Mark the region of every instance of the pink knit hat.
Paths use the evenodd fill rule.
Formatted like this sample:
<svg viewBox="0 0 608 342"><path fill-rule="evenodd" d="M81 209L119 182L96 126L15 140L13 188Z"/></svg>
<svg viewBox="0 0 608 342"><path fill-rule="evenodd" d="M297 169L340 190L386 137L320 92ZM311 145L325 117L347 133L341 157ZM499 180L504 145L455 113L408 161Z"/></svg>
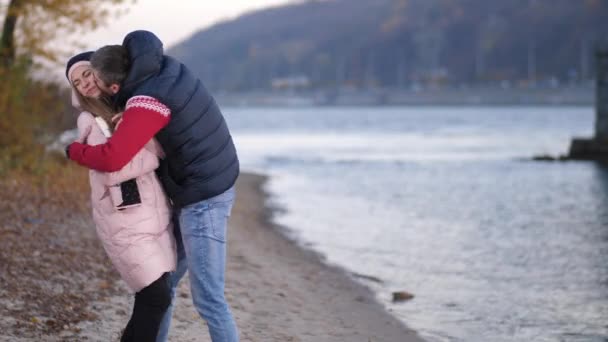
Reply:
<svg viewBox="0 0 608 342"><path fill-rule="evenodd" d="M95 51L86 51L88 52L83 52L76 55L70 58L66 64L66 76L70 81L70 77L71 71L72 71L78 66L82 65L81 61L82 62L89 62L94 52Z"/></svg>

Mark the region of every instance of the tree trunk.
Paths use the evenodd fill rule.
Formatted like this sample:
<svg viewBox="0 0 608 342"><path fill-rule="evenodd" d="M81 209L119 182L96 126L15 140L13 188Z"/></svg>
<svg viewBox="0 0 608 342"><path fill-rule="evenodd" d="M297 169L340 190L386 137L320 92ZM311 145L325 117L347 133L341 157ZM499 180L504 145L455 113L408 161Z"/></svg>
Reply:
<svg viewBox="0 0 608 342"><path fill-rule="evenodd" d="M15 53L14 34L17 21L20 13L19 8L21 4L21 0L11 0L7 9L0 42L0 68L9 68L13 65L15 57Z"/></svg>

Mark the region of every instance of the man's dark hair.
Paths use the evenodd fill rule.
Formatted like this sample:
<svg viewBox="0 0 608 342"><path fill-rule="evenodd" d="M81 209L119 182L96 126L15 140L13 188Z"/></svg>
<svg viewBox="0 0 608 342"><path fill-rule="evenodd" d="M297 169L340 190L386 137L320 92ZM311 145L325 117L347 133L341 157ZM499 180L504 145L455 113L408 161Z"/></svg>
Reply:
<svg viewBox="0 0 608 342"><path fill-rule="evenodd" d="M97 50L91 57L90 61L92 66L98 73L98 77L107 85L118 84L120 86L127 76L130 66L130 60L128 50L121 45L107 45Z"/></svg>

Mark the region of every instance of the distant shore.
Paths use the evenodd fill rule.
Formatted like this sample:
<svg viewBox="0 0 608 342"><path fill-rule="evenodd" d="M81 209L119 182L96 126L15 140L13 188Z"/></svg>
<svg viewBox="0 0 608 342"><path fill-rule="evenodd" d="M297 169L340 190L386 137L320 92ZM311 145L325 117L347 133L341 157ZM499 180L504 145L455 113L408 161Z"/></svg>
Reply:
<svg viewBox="0 0 608 342"><path fill-rule="evenodd" d="M325 265L317 254L300 248L281 234L271 223L272 211L266 205L266 196L263 190L264 176L245 173L240 176L237 186L237 201L230 219L226 293L239 327L242 341L355 341L420 342L421 338L384 310L369 289L355 281L343 270ZM0 304L11 309L3 313L0 319L0 340L21 341L74 341L78 340L99 341L115 340L126 322L131 308L131 299L122 283L104 259L102 250L96 242L87 209L47 226L47 221L37 221L33 227L42 237L49 228L62 240L63 250L57 249L44 252L60 258L66 253L71 256L69 262L84 266L80 271L73 272L65 265L47 262L54 257L9 260L17 254L3 254L3 262L26 262L34 272L9 272L9 277L2 271L6 282L39 283L40 287L23 296L9 296L5 286L0 293ZM187 281L180 283L170 340L177 342L209 341L207 329L192 307ZM52 289L57 296L67 297L55 312L43 310L42 306L29 306L27 313L17 309L27 300L42 301L47 292L43 288ZM81 314L63 320L51 316L63 314L71 297L79 297L78 304L83 306ZM52 277L40 277L42 269L66 281L60 284ZM35 251L24 250L23 255L36 255ZM2 227L1 234L6 235L6 229Z"/></svg>
<svg viewBox="0 0 608 342"><path fill-rule="evenodd" d="M290 106L297 107L320 106L393 106L410 105L481 106L536 105L557 106L561 105L584 106L593 105L595 93L594 87L590 85L578 85L576 86L544 87L511 87L507 88L497 87L461 87L418 89L349 89L320 90L304 89L287 89L270 91L217 92L216 99L224 106Z"/></svg>

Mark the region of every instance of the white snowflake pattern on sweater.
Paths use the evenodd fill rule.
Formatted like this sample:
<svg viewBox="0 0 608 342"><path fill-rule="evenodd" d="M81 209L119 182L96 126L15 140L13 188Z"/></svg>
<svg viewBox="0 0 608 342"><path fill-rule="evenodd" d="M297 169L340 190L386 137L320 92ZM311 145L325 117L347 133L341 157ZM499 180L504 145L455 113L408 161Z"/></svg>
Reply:
<svg viewBox="0 0 608 342"><path fill-rule="evenodd" d="M156 112L166 117L168 117L171 113L170 109L155 98L150 96L137 95L131 98L127 101L125 110L132 108L141 108L152 111Z"/></svg>

